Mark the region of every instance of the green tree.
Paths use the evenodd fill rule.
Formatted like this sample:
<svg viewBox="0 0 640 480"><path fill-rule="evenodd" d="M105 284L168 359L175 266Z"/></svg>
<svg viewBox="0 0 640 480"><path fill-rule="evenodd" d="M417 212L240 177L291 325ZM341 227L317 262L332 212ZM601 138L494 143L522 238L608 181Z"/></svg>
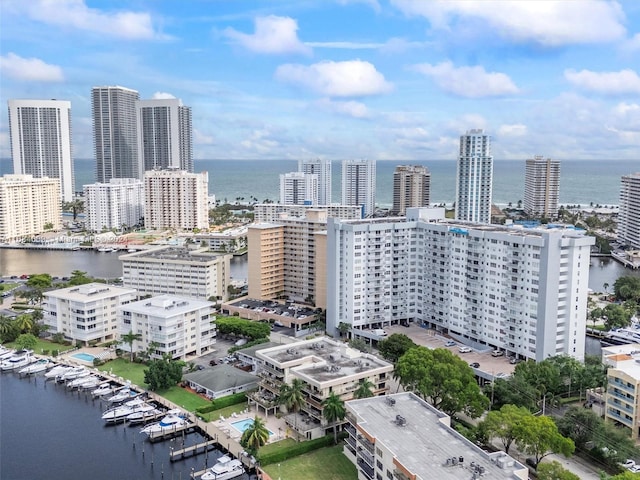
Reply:
<svg viewBox="0 0 640 480"><path fill-rule="evenodd" d="M395 364L401 356L405 354L409 349L418 346L407 335L395 333L378 343L378 349L383 358Z"/></svg>
<svg viewBox="0 0 640 480"><path fill-rule="evenodd" d="M349 347L358 350L362 352L368 352L369 350L369 346L366 342L366 341L360 338L356 338L349 341Z"/></svg>
<svg viewBox="0 0 640 480"><path fill-rule="evenodd" d="M153 360L149 363L148 368L144 370L144 381L152 391L168 389L176 385L182 378L182 370L185 362L180 361L176 361L167 356L163 357L165 358Z"/></svg>
<svg viewBox="0 0 640 480"><path fill-rule="evenodd" d="M613 304L607 304L603 309L603 315L605 319L605 327L609 330L617 328L623 328L629 326L631 321L631 315L625 308L620 305L611 303Z"/></svg>
<svg viewBox="0 0 640 480"><path fill-rule="evenodd" d="M521 451L534 457L537 466L543 458L552 453L559 453L568 457L575 451L575 445L573 440L562 436L559 432L557 426L551 418L546 416L535 416L531 415L523 418L519 425L517 437L517 443Z"/></svg>
<svg viewBox="0 0 640 480"><path fill-rule="evenodd" d="M373 397L374 395L372 391L374 384L367 379L362 379L358 384L358 386L354 392L354 398L359 399Z"/></svg>
<svg viewBox="0 0 640 480"><path fill-rule="evenodd" d="M333 424L334 444L337 444L337 422L342 421L346 415L346 409L343 401L339 396L332 392L322 403L323 408L322 412L324 417L328 423Z"/></svg>
<svg viewBox="0 0 640 480"><path fill-rule="evenodd" d="M502 406L499 410L490 411L486 416L485 420L480 424L480 428L488 438L498 438L503 445L505 453L509 454L509 450L513 442L518 438L519 426L524 418L532 415L530 411L525 408L507 404Z"/></svg>
<svg viewBox="0 0 640 480"><path fill-rule="evenodd" d="M76 199L70 202L62 202L62 211L65 212L72 213L74 223L77 219L78 215L84 211L84 200Z"/></svg>
<svg viewBox="0 0 640 480"><path fill-rule="evenodd" d="M527 408L529 411L533 412L538 410L539 393L534 386L530 385L526 380L519 376L513 375L506 379L500 378L496 379L484 389L486 395L490 397L492 401L492 408L498 409L505 405L510 404Z"/></svg>
<svg viewBox="0 0 640 480"><path fill-rule="evenodd" d="M553 462L543 463L537 466L537 478L540 480L580 480L579 476L564 468L560 462L556 461L551 461Z"/></svg>
<svg viewBox="0 0 640 480"><path fill-rule="evenodd" d="M19 332L24 333L30 333L34 326L33 320L30 314L24 314L18 315L14 321L16 327Z"/></svg>
<svg viewBox="0 0 640 480"><path fill-rule="evenodd" d="M130 361L133 362L134 355L134 351L133 346L134 342L138 341L142 339L142 335L138 333L133 333L131 330L130 332L121 336L121 341L129 345L130 355Z"/></svg>
<svg viewBox="0 0 640 480"><path fill-rule="evenodd" d="M439 348L433 350L419 346L409 350L398 360L395 371L395 375L406 390L412 390L435 407L451 416L461 411L473 418L480 416L489 406L489 399L482 394L476 381L473 371L468 364L447 349Z"/></svg>
<svg viewBox="0 0 640 480"><path fill-rule="evenodd" d="M69 286L76 286L85 284L93 282L92 278L87 276L87 273L79 270L75 270L71 272L71 276L69 282L68 281Z"/></svg>
<svg viewBox="0 0 640 480"><path fill-rule="evenodd" d="M614 292L617 299L622 301L629 300L633 300L640 301L640 277L630 276L621 276L614 283Z"/></svg>
<svg viewBox="0 0 640 480"><path fill-rule="evenodd" d="M0 342L10 342L15 340L19 334L19 332L13 320L9 317L4 315L0 315Z"/></svg>
<svg viewBox="0 0 640 480"><path fill-rule="evenodd" d="M294 415L294 426L297 436L297 413L301 407L305 404L305 399L303 389L304 384L302 380L295 378L290 385L284 383L280 388L278 402L280 405L284 405L288 412L292 412Z"/></svg>
<svg viewBox="0 0 640 480"><path fill-rule="evenodd" d="M556 420L559 432L564 436L572 439L578 449L582 449L589 442L602 436L604 429L604 423L600 417L592 410L579 407L570 407L561 418Z"/></svg>
<svg viewBox="0 0 640 480"><path fill-rule="evenodd" d="M347 332L348 333L351 328L351 325L347 323L343 322L340 322L338 326L338 330L340 334L340 337L344 336Z"/></svg>
<svg viewBox="0 0 640 480"><path fill-rule="evenodd" d="M253 422L243 433L240 442L241 444L251 455L256 456L260 448L265 445L269 437L269 432L264 421L256 415L253 420Z"/></svg>
<svg viewBox="0 0 640 480"><path fill-rule="evenodd" d="M26 349L33 350L37 344L37 338L33 334L29 333L25 333L20 335L19 335L15 342L16 346L21 349Z"/></svg>
<svg viewBox="0 0 640 480"><path fill-rule="evenodd" d="M52 287L53 280L50 274L45 273L41 274L36 274L30 275L26 283L27 286L34 289L45 290Z"/></svg>

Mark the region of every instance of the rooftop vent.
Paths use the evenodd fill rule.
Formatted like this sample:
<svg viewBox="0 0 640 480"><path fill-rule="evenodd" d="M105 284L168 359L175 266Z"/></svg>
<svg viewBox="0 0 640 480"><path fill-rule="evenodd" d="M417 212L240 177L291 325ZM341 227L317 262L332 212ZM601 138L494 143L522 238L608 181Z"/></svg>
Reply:
<svg viewBox="0 0 640 480"><path fill-rule="evenodd" d="M402 427L406 426L407 422L406 418L400 415L396 415L395 423L399 426L403 426Z"/></svg>
<svg viewBox="0 0 640 480"><path fill-rule="evenodd" d="M391 406L395 406L396 400L394 398L388 397L386 399L387 404Z"/></svg>

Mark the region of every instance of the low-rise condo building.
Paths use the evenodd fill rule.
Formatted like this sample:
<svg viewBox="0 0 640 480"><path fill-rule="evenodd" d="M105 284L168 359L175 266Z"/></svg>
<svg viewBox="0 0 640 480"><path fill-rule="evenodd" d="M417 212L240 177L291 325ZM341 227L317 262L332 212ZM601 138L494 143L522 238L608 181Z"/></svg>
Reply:
<svg viewBox="0 0 640 480"><path fill-rule="evenodd" d="M640 356L640 343L606 347L602 349L603 362L607 367L606 402L604 412L605 419L629 430L631 437L636 441L640 436Z"/></svg>
<svg viewBox="0 0 640 480"><path fill-rule="evenodd" d="M125 305L119 308L119 331L122 336L131 333L140 335L140 339L133 342L132 347L134 352L147 351L151 348L150 357L155 358L162 358L165 354L174 359L183 359L192 355L200 356L210 351L216 340L216 329L213 303L192 298L172 295L161 295L148 299L142 300Z"/></svg>
<svg viewBox="0 0 640 480"><path fill-rule="evenodd" d="M193 297L205 300L211 298L226 301L230 282L230 264L231 254L214 254L205 249L192 250L182 247L165 246L154 249L119 256L123 266L123 285L129 287L137 289L141 294L156 295L168 294Z"/></svg>
<svg viewBox="0 0 640 480"><path fill-rule="evenodd" d="M299 438L308 439L318 438L330 432L332 425L328 424L323 416L323 402L332 392L345 401L353 399L354 394L361 382L366 380L373 385L371 392L375 395L384 395L388 392L393 370L393 365L372 355L349 348L346 344L324 337L281 345L256 351L255 355L259 364L257 368L260 379L258 392L250 398L258 407L268 413L273 413L279 408L278 399L281 387L285 384L290 385L295 378L303 381L304 404L298 412L290 412L286 417L286 422Z"/></svg>
<svg viewBox="0 0 640 480"><path fill-rule="evenodd" d="M358 480L386 479L417 480L457 480L461 479L526 480L530 477L528 468L502 451L488 453L456 431L450 424L450 417L436 409L414 394L407 392L392 395L354 400L345 404L347 412L347 433L343 453L358 469Z"/></svg>
<svg viewBox="0 0 640 480"><path fill-rule="evenodd" d="M62 333L66 339L75 342L81 342L86 345L90 343L101 343L119 339L117 308L137 300L137 293L135 289L97 283L90 283L83 285L54 290L44 293L43 309L44 313L43 322L50 327L49 333Z"/></svg>

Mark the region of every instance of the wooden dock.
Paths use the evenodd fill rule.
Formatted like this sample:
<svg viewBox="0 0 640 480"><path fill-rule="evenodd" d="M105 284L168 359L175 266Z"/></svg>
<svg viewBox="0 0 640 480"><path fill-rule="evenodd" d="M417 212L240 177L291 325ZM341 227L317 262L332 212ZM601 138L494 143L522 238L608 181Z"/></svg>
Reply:
<svg viewBox="0 0 640 480"><path fill-rule="evenodd" d="M184 458L196 455L215 449L218 444L217 440L209 440L209 441L176 450L170 449L170 461L174 462L175 461L180 460Z"/></svg>
<svg viewBox="0 0 640 480"><path fill-rule="evenodd" d="M190 422L186 424L181 426L176 426L167 431L154 432L148 434L148 439L152 442L165 439L171 438L177 436L181 434L186 434L190 432L196 428L196 425Z"/></svg>

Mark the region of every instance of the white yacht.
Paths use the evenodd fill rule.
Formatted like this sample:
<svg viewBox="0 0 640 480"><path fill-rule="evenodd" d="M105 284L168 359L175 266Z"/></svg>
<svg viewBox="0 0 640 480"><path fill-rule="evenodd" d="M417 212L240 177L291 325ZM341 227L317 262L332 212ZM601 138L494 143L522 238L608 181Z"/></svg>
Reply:
<svg viewBox="0 0 640 480"><path fill-rule="evenodd" d="M85 383L90 384L96 385L101 381L97 376L88 374L89 375L81 375L72 380L66 384L67 388L74 389L76 388L81 389Z"/></svg>
<svg viewBox="0 0 640 480"><path fill-rule="evenodd" d="M219 458L214 466L206 470L206 472L201 476L201 480L226 480L238 477L245 473L245 469L240 460L232 459L228 455L224 455Z"/></svg>
<svg viewBox="0 0 640 480"><path fill-rule="evenodd" d="M85 377L80 383L80 385L78 385L78 389L85 390L91 390L97 387L103 380L103 379L96 375L90 375L89 377Z"/></svg>
<svg viewBox="0 0 640 480"><path fill-rule="evenodd" d="M88 376L91 372L84 367L80 366L76 367L73 367L61 375L56 376L57 381L61 383L76 379L80 377Z"/></svg>
<svg viewBox="0 0 640 480"><path fill-rule="evenodd" d="M180 409L173 409L166 412L166 414L159 422L151 424L141 429L141 433L151 435L161 433L168 433L187 424L187 420L185 419L184 415Z"/></svg>
<svg viewBox="0 0 640 480"><path fill-rule="evenodd" d="M129 385L121 388L112 396L106 399L107 402L112 403L118 403L133 399L138 393L131 389Z"/></svg>
<svg viewBox="0 0 640 480"><path fill-rule="evenodd" d="M72 369L73 367L66 365L59 364L59 365L54 366L51 370L47 371L44 375L46 379L54 379Z"/></svg>
<svg viewBox="0 0 640 480"><path fill-rule="evenodd" d="M126 421L127 417L133 413L149 411L153 410L155 407L145 402L145 401L138 397L123 404L117 407L111 408L103 413L102 418L106 423L117 423Z"/></svg>
<svg viewBox="0 0 640 480"><path fill-rule="evenodd" d="M3 360L7 359L16 353L16 349L9 349L5 347L0 347L0 360Z"/></svg>
<svg viewBox="0 0 640 480"><path fill-rule="evenodd" d="M36 362L22 368L17 372L20 374L26 374L26 375L38 373L44 371L51 366L53 362L46 358L41 359L36 361Z"/></svg>
<svg viewBox="0 0 640 480"><path fill-rule="evenodd" d="M0 363L0 370L5 371L9 371L26 366L38 360L30 355L34 352L31 350L19 350L11 356Z"/></svg>
<svg viewBox="0 0 640 480"><path fill-rule="evenodd" d="M108 381L97 385L97 388L92 391L91 394L94 397L101 397L112 393L118 388Z"/></svg>
<svg viewBox="0 0 640 480"><path fill-rule="evenodd" d="M142 423L147 423L162 417L166 414L157 408L152 407L152 409L143 411L137 411L130 414L126 417L126 421L132 425Z"/></svg>

